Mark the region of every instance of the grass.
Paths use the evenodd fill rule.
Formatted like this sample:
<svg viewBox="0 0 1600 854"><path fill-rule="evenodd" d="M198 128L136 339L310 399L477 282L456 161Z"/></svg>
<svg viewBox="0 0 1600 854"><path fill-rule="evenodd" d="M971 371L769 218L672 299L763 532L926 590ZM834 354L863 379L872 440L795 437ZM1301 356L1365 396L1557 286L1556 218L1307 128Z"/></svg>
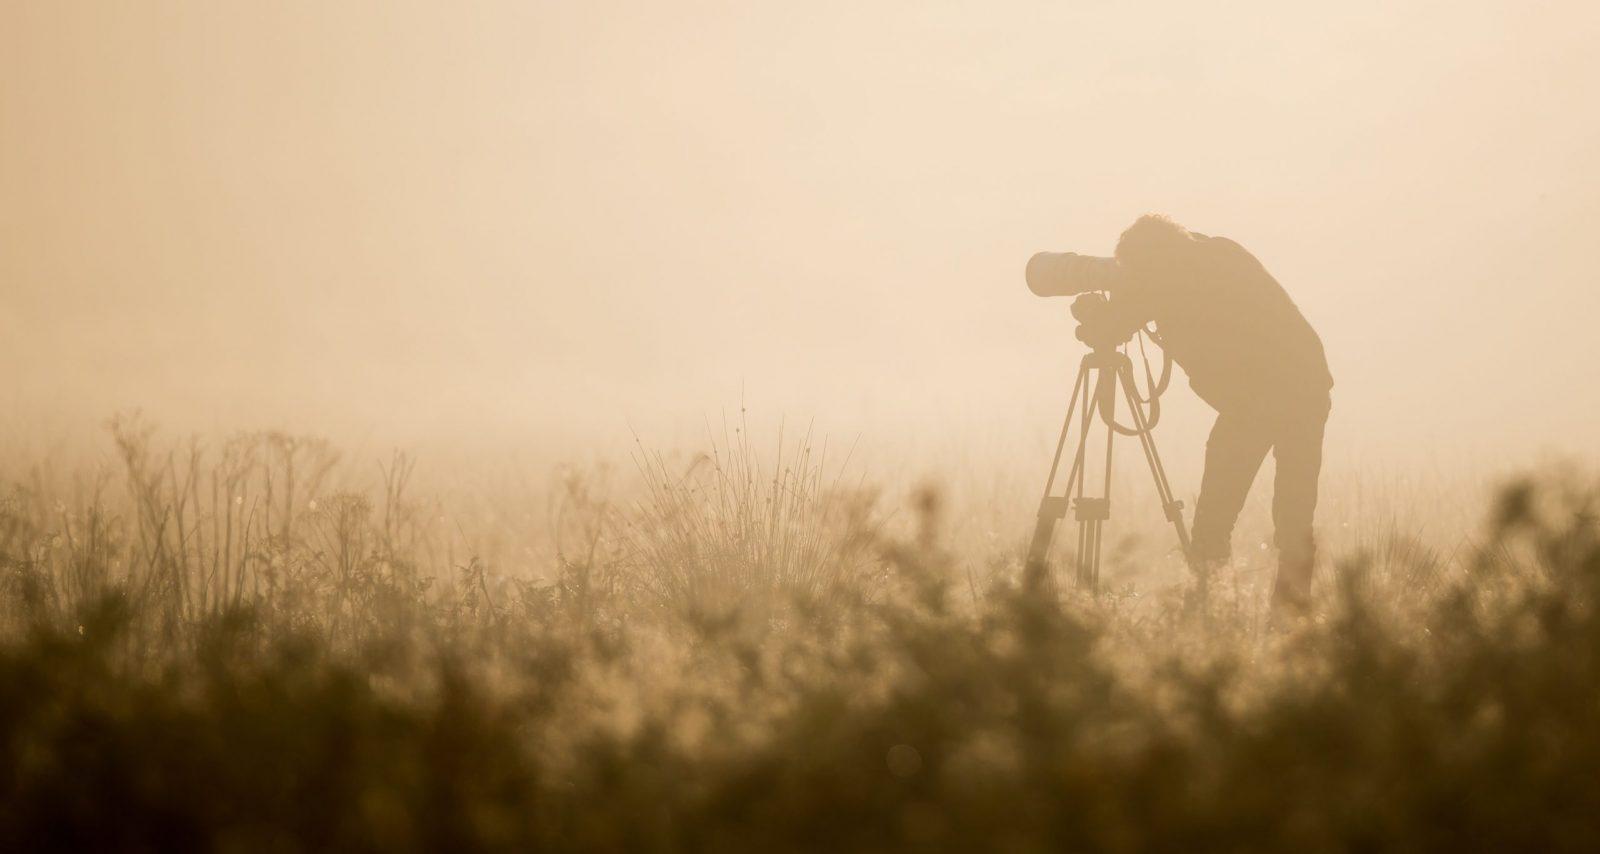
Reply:
<svg viewBox="0 0 1600 854"><path fill-rule="evenodd" d="M640 450L636 459L644 487L620 531L629 577L653 605L681 616L724 618L737 613L748 616L771 605L797 599L813 607L829 608L870 584L871 562L863 548L871 526L872 496L844 482L843 468L829 470L825 449L815 454L809 433L788 446L780 427L771 463L764 464L750 438L743 416L730 435L725 423L721 439L680 470L661 453Z"/></svg>
<svg viewBox="0 0 1600 854"><path fill-rule="evenodd" d="M1018 586L1020 542L949 538L960 504L924 489L899 514L810 452L809 436L758 454L742 423L698 458L639 452L637 490L569 473L549 495L547 549L475 537L471 530L524 525L532 512L491 505L467 523L413 493L413 465L400 457L363 476L324 444L273 433L241 437L212 451L193 443L161 447L148 427L118 423L116 470L12 484L0 512L0 850L714 850L1587 849L1600 826L1600 612L1600 536L1593 485L1568 477L1511 483L1468 545L1439 550L1402 530L1374 532L1322 573L1316 618L1279 633L1261 626L1261 587L1244 567L1200 602L1179 581L1122 585L1097 599Z"/></svg>

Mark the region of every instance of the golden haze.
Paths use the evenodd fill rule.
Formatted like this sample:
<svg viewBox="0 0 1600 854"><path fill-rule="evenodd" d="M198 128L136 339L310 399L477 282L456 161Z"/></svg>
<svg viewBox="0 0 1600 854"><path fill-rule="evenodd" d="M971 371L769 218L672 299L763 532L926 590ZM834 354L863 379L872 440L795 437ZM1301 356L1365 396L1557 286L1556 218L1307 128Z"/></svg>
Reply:
<svg viewBox="0 0 1600 854"><path fill-rule="evenodd" d="M178 429L230 429L272 423L383 442L619 443L634 429L670 442L737 404L871 443L1043 449L1078 351L1062 306L1034 300L1021 285L1023 261L1044 248L1108 254L1120 228L1150 209L1246 244L1284 284L1324 337L1337 383L1330 453L1592 451L1600 402L1593 371L1595 185L1600 178L1600 12L1593 4L1357 3L1296 7L1260 2L1222 14L1191 4L454 4L7 4L2 11L0 318L11 418L71 424L137 406ZM1171 453L1196 446L1208 413L1184 393L1172 395Z"/></svg>

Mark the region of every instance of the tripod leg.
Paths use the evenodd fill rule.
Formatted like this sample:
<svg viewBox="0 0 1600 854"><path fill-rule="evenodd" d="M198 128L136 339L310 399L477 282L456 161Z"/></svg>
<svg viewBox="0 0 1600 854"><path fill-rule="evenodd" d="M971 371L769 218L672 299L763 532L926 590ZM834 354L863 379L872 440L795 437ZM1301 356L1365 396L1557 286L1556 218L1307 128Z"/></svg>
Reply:
<svg viewBox="0 0 1600 854"><path fill-rule="evenodd" d="M1173 524L1186 561L1193 568L1189 533L1183 517L1184 504L1176 499L1160 458L1152 433L1146 422L1134 391L1131 367L1125 366L1118 372L1125 398L1130 406L1132 420L1154 480L1163 511L1168 521Z"/></svg>
<svg viewBox="0 0 1600 854"><path fill-rule="evenodd" d="M1081 523L1083 530L1084 552L1080 558L1080 564L1077 580L1078 586L1092 593L1097 591L1100 564L1101 542L1103 531L1103 520L1090 520Z"/></svg>
<svg viewBox="0 0 1600 854"><path fill-rule="evenodd" d="M1110 427L1115 418L1115 396L1118 379L1114 370L1108 370L1102 359L1096 366L1098 372L1092 395L1087 400L1079 446L1079 459L1075 465L1073 509L1079 525L1079 543L1075 567L1075 581L1079 587L1093 592L1098 586L1104 522L1109 519L1109 503L1115 430ZM1098 496L1084 496L1086 473L1083 457L1086 450L1088 431L1097 418L1107 425L1102 488Z"/></svg>
<svg viewBox="0 0 1600 854"><path fill-rule="evenodd" d="M1062 456L1080 398L1087 396L1089 368L1086 362L1081 365L1071 394L1040 504L1035 529L1026 555L1025 574L1030 583L1037 583L1045 573L1045 565L1056 524L1066 514L1070 501L1067 497L1052 495ZM1077 461L1082 459L1082 435L1072 471L1068 478L1069 488L1077 473Z"/></svg>
<svg viewBox="0 0 1600 854"><path fill-rule="evenodd" d="M1078 541L1074 561L1074 583L1080 588L1087 586L1088 582L1092 532L1090 528L1091 523L1080 520L1078 527Z"/></svg>
<svg viewBox="0 0 1600 854"><path fill-rule="evenodd" d="M1026 565L1028 573L1042 572L1057 523L1065 515L1068 499L1059 497L1047 496L1042 500L1036 522L1036 526L1027 552Z"/></svg>

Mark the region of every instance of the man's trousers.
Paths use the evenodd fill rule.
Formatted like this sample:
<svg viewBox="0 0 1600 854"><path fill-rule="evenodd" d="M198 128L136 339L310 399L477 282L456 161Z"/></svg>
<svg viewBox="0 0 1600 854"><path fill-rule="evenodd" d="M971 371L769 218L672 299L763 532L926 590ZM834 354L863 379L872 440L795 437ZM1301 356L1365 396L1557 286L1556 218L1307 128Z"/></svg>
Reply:
<svg viewBox="0 0 1600 854"><path fill-rule="evenodd" d="M1237 412L1220 412L1207 443L1204 472L1194 520L1192 544L1196 557L1202 560L1224 560L1231 556L1231 535L1250 488L1269 449L1274 453L1276 468L1272 508L1279 567L1274 592L1274 606L1302 608L1308 603L1315 555L1313 524L1322 458L1323 437L1329 410L1325 404L1295 411L1264 414Z"/></svg>

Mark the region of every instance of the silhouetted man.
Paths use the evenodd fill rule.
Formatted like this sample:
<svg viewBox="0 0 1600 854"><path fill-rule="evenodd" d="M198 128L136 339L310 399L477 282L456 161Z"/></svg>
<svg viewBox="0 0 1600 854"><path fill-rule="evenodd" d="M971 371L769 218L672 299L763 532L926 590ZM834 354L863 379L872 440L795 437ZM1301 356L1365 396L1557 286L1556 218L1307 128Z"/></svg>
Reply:
<svg viewBox="0 0 1600 854"><path fill-rule="evenodd" d="M1129 332L1153 320L1166 350L1189 376L1192 389L1219 413L1206 446L1205 468L1193 525L1192 546L1195 560L1207 564L1230 558L1232 530L1255 477L1269 448L1277 460L1272 510L1280 565L1273 596L1274 611L1303 610L1309 598L1314 556L1313 521L1332 381L1321 340L1281 286L1248 251L1231 240L1189 232L1165 217L1145 215L1123 233L1114 252L1121 276L1110 298L1115 317Z"/></svg>

